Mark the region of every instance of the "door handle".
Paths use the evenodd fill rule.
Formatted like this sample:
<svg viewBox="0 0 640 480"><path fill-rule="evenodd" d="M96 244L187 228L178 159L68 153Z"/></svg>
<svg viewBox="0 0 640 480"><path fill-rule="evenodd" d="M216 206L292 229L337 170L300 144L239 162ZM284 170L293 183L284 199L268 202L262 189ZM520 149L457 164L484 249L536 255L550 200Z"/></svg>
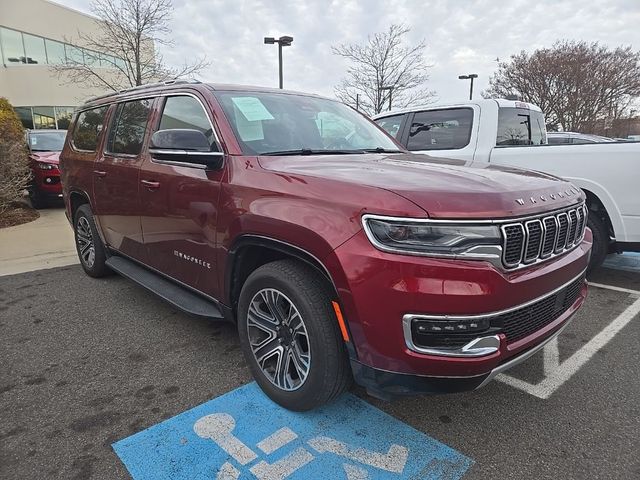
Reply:
<svg viewBox="0 0 640 480"><path fill-rule="evenodd" d="M102 178L106 176L107 174L107 172L106 171L94 170L93 172L97 177Z"/></svg>
<svg viewBox="0 0 640 480"><path fill-rule="evenodd" d="M160 182L154 181L145 180L141 180L141 184L148 188L149 189L156 189L160 187Z"/></svg>

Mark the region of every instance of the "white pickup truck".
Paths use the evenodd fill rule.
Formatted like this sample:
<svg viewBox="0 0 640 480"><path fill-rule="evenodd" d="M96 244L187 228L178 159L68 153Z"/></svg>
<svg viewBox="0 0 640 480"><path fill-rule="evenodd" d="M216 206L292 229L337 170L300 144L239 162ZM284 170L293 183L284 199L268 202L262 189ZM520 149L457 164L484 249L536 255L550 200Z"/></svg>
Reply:
<svg viewBox="0 0 640 480"><path fill-rule="evenodd" d="M536 105L515 101L486 99L445 105L432 105L382 113L373 118L379 125L410 151L441 157L460 159L472 163L486 163L515 166L526 169L542 171L567 179L586 192L589 211L589 225L594 235L594 245L590 267L590 271L599 266L609 252L640 251L640 142L615 142L575 145L569 144L547 145L544 115ZM542 199L525 199L525 201L540 202Z"/></svg>

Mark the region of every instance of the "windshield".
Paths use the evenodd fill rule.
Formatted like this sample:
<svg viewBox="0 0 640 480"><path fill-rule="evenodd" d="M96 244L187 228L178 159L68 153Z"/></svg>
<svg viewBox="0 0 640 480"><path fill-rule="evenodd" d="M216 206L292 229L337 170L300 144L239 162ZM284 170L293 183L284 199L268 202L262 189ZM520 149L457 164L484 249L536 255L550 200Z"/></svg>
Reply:
<svg viewBox="0 0 640 480"><path fill-rule="evenodd" d="M66 130L59 130L61 131L43 132L31 132L29 135L29 146L32 151L53 151L57 152L62 151L66 135Z"/></svg>
<svg viewBox="0 0 640 480"><path fill-rule="evenodd" d="M230 123L245 155L292 154L337 153L364 153L368 151L398 151L398 146L369 120L349 107L336 101L300 95L257 92L215 92Z"/></svg>

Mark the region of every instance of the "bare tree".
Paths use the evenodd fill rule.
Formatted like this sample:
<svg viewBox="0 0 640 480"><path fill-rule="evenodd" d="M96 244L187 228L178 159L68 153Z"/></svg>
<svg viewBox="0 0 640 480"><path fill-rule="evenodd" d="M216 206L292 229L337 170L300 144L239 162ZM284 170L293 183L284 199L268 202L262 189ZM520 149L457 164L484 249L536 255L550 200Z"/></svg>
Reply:
<svg viewBox="0 0 640 480"><path fill-rule="evenodd" d="M499 63L497 71L491 79L489 89L483 93L484 98L515 96L539 106L545 113L549 128L570 131L592 132L598 124L607 123L628 115L628 107L640 93L640 52L633 52L631 47L619 47L613 50L595 43L568 41L558 41L550 48L539 49L530 54L524 51L510 57L509 61Z"/></svg>
<svg viewBox="0 0 640 480"><path fill-rule="evenodd" d="M173 8L171 0L93 0L91 4L92 13L97 17L96 31L89 34L78 32L77 38L85 49L101 53L98 58L80 60L67 57L67 63L53 66L52 69L69 83L83 83L89 86L117 91L124 88L183 77L193 77L209 64L202 58L192 64L185 63L181 68L170 68L163 63L163 58L154 48L159 45L170 46L174 44L166 38L170 31L168 26Z"/></svg>
<svg viewBox="0 0 640 480"><path fill-rule="evenodd" d="M336 96L345 103L371 114L376 114L386 109L391 101L394 106L402 108L417 104L424 104L434 100L435 93L422 87L428 79L428 67L423 55L426 45L424 40L412 47L404 45L404 39L410 29L403 25L394 24L389 27L388 31L370 36L365 44L340 45L332 47L333 53L345 58L351 62L346 76L335 89Z"/></svg>

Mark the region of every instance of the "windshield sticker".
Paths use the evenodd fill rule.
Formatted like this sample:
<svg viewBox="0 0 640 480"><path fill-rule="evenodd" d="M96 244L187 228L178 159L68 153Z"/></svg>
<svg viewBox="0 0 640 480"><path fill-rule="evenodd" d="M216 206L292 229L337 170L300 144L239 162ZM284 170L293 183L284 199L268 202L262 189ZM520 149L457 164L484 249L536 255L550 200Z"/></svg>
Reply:
<svg viewBox="0 0 640 480"><path fill-rule="evenodd" d="M251 122L266 120L273 120L274 118L264 105L258 98L254 97L242 96L244 97L231 97L234 104L242 113L246 119Z"/></svg>

